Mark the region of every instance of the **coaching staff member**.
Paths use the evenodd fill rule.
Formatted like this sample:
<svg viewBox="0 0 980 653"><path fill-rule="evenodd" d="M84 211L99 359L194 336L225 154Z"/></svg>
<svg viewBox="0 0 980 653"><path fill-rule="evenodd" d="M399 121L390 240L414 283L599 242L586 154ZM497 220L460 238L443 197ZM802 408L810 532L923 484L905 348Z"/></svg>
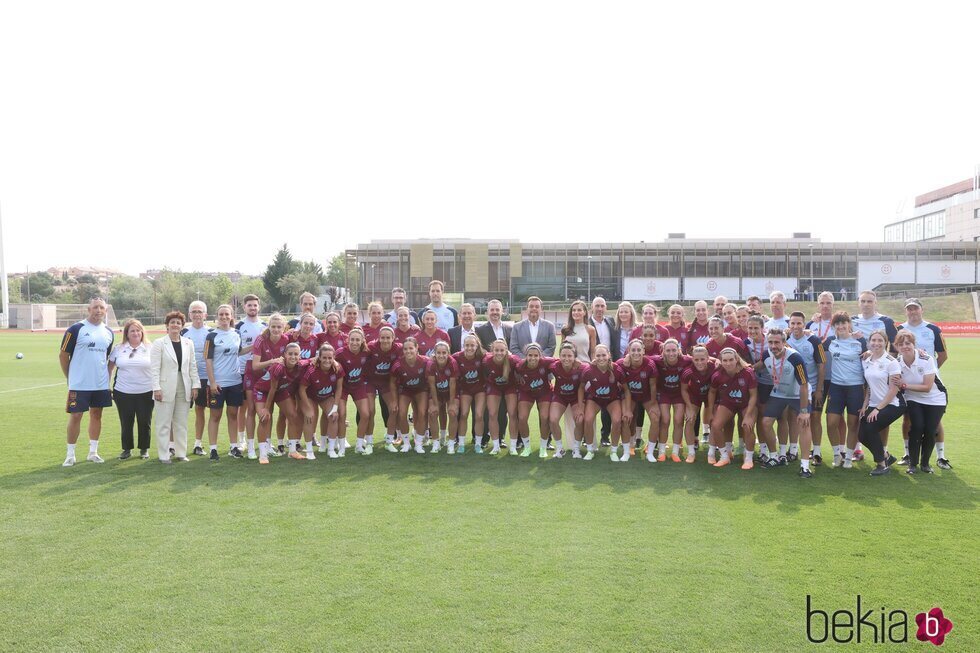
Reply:
<svg viewBox="0 0 980 653"><path fill-rule="evenodd" d="M63 466L68 467L75 465L75 446L80 433L80 426L84 413L89 412L89 453L86 460L96 463L105 462L98 454L98 444L101 431L103 408L110 406L112 402L109 386L108 358L113 346L114 334L104 322L106 311L106 303L101 297L94 297L89 301L87 318L71 326L64 334L60 349L59 359L62 370L68 382L68 395L66 409L69 415L67 430L67 454Z"/></svg>

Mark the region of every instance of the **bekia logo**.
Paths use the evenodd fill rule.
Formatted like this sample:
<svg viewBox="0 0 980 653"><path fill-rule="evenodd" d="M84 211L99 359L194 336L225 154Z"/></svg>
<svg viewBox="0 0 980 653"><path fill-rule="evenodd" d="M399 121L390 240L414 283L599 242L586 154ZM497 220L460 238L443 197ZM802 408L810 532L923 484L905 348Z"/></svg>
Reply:
<svg viewBox="0 0 980 653"><path fill-rule="evenodd" d="M943 265L941 268L941 275L943 279L949 279L951 275L951 267L948 265Z"/></svg>
<svg viewBox="0 0 980 653"><path fill-rule="evenodd" d="M656 292L656 282L652 281L650 281L649 283L648 281L646 288L648 293L653 294L657 293Z"/></svg>
<svg viewBox="0 0 980 653"><path fill-rule="evenodd" d="M886 263L881 266L881 273L885 275L890 275L892 271L892 267L891 265Z"/></svg>
<svg viewBox="0 0 980 653"><path fill-rule="evenodd" d="M876 643L905 643L909 641L909 616L905 610L897 609L889 610L884 607L864 609L861 595L857 595L855 610L841 609L830 613L814 607L812 597L808 594L806 600L806 637L810 643L824 643L830 640L838 644L867 642ZM919 641L928 641L937 646L943 645L946 636L953 628L953 624L943 613L941 608L935 607L927 612L916 613L914 619L917 629L914 637Z"/></svg>

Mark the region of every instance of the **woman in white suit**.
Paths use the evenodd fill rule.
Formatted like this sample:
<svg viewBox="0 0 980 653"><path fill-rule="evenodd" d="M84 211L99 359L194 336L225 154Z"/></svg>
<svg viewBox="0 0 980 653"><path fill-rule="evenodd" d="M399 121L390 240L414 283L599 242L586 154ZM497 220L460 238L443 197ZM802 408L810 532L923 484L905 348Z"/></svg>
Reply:
<svg viewBox="0 0 980 653"><path fill-rule="evenodd" d="M180 311L173 311L166 315L167 336L154 340L151 350L151 367L156 417L155 432L159 458L162 463L171 463L170 450L170 440L172 431L175 456L180 461L187 461L187 424L189 408L200 388L200 381L193 341L179 334L185 323L185 317Z"/></svg>

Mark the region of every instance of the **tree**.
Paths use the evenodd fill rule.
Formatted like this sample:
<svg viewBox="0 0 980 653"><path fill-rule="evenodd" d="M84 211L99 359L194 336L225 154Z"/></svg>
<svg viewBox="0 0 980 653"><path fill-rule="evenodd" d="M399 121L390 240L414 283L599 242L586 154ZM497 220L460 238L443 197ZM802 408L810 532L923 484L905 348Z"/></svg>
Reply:
<svg viewBox="0 0 980 653"><path fill-rule="evenodd" d="M150 311L153 307L153 286L148 280L135 277L123 276L115 276L111 278L109 289L109 296L115 310L142 311Z"/></svg>
<svg viewBox="0 0 980 653"><path fill-rule="evenodd" d="M12 304L24 302L23 296L21 292L21 285L20 280L15 278L11 275L7 275L9 302Z"/></svg>
<svg viewBox="0 0 980 653"><path fill-rule="evenodd" d="M93 284L98 285L98 278L91 274L86 273L76 277L76 282L80 284Z"/></svg>
<svg viewBox="0 0 980 653"><path fill-rule="evenodd" d="M88 303L93 297L101 297L103 293L97 284L87 283L79 283L74 290L75 299L77 303L84 304Z"/></svg>
<svg viewBox="0 0 980 653"><path fill-rule="evenodd" d="M277 288L283 298L297 298L303 291L303 282L299 274L288 274L278 279ZM280 309L286 310L290 304L289 299L285 299L278 303Z"/></svg>
<svg viewBox="0 0 980 653"><path fill-rule="evenodd" d="M225 303L230 303L234 290L231 280L225 275L221 275L211 280L211 294L217 303L215 306Z"/></svg>
<svg viewBox="0 0 980 653"><path fill-rule="evenodd" d="M279 281L285 276L299 272L299 267L288 250L288 246L284 243L272 262L266 269L262 277L263 284L273 302L278 306L286 306L290 300L291 295L283 291L279 285Z"/></svg>
<svg viewBox="0 0 980 653"><path fill-rule="evenodd" d="M28 281L28 277L24 277L21 282L21 295L26 298L28 294L28 285L30 292L30 301L39 302L51 297L54 293L54 279L48 272L40 272L31 274Z"/></svg>
<svg viewBox="0 0 980 653"><path fill-rule="evenodd" d="M358 277L356 265L351 266L349 272L346 268L347 258L345 252L341 252L330 259L325 281L326 285L342 288L346 286L352 290L356 290L358 286Z"/></svg>

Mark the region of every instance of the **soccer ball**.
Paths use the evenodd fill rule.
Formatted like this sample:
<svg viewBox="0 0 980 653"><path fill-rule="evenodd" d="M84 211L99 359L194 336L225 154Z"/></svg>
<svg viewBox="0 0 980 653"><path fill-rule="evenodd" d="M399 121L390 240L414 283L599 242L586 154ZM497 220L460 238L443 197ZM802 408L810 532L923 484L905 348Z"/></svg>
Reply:
<svg viewBox="0 0 980 653"><path fill-rule="evenodd" d="M16 355L16 359L22 359L24 358L24 354L19 352Z"/></svg>

